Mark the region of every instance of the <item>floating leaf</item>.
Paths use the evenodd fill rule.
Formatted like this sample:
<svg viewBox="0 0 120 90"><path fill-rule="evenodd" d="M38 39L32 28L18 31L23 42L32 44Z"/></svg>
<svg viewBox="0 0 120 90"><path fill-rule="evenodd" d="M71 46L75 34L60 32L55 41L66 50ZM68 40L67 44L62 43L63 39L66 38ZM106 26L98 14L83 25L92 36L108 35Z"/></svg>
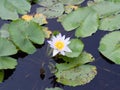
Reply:
<svg viewBox="0 0 120 90"><path fill-rule="evenodd" d="M52 31L50 31L47 27L43 27L44 35L45 33L45 38L50 38L51 33L52 35Z"/></svg>
<svg viewBox="0 0 120 90"><path fill-rule="evenodd" d="M24 20L30 22L28 21L32 21L39 24L40 25L47 24L46 16L45 16L42 14L36 14L34 15L23 15L21 18Z"/></svg>
<svg viewBox="0 0 120 90"><path fill-rule="evenodd" d="M100 20L100 24L99 28L100 30L111 31L115 30L120 29L120 14L116 15L115 15L104 18Z"/></svg>
<svg viewBox="0 0 120 90"><path fill-rule="evenodd" d="M77 10L78 8L78 6L68 5L66 6L65 7L65 13L67 13L67 14L73 11L73 10Z"/></svg>
<svg viewBox="0 0 120 90"><path fill-rule="evenodd" d="M3 19L9 19L14 20L18 18L18 14L25 14L30 11L31 6L30 3L29 4L27 0L1 0L0 3L0 17Z"/></svg>
<svg viewBox="0 0 120 90"><path fill-rule="evenodd" d="M16 48L13 44L13 43L8 40L4 38L0 38L0 43L1 41L0 46L0 56L5 56L12 55L17 53L17 49Z"/></svg>
<svg viewBox="0 0 120 90"><path fill-rule="evenodd" d="M30 54L34 53L36 49L35 48L32 43L32 42L38 44L43 44L44 42L44 34L42 30L42 27L35 23L31 21L32 22L27 22L23 20L18 20L14 21L10 24L9 29L10 34L11 38L15 44L15 45L19 47L19 49L29 54Z"/></svg>
<svg viewBox="0 0 120 90"><path fill-rule="evenodd" d="M110 33L106 35L102 38L100 42L99 51L106 57L112 61L117 64L120 64L120 31L116 31L111 33Z"/></svg>
<svg viewBox="0 0 120 90"><path fill-rule="evenodd" d="M64 4L72 5L76 5L80 4L85 0L57 0L60 2Z"/></svg>
<svg viewBox="0 0 120 90"><path fill-rule="evenodd" d="M99 17L103 18L104 17L114 14L120 12L120 3L118 3L107 1L102 1L94 4L92 4L94 5L90 7L92 8L98 13Z"/></svg>
<svg viewBox="0 0 120 90"><path fill-rule="evenodd" d="M57 68L58 69L58 73L57 71L55 74L57 78L57 82L59 82L65 85L74 86L83 85L90 82L95 76L97 74L96 67L91 65L82 65L71 69L65 70L59 70L61 67Z"/></svg>
<svg viewBox="0 0 120 90"><path fill-rule="evenodd" d="M64 7L62 3L57 3L53 5L48 7L46 6L47 7L43 7L37 8L37 13L41 13L45 15L46 16L48 17L46 18L54 18L58 17L62 15L64 11ZM48 2L48 4L49 4L49 3Z"/></svg>
<svg viewBox="0 0 120 90"><path fill-rule="evenodd" d="M39 0L38 4L45 7L50 7L55 4L59 2L56 0Z"/></svg>
<svg viewBox="0 0 120 90"><path fill-rule="evenodd" d="M40 25L47 24L48 23L46 19L46 18L47 17L42 14L35 14L32 20L33 21L39 24Z"/></svg>
<svg viewBox="0 0 120 90"><path fill-rule="evenodd" d="M77 39L72 39L70 45L69 43L69 48L73 51L71 52L66 52L66 56L69 57L75 57L79 56L82 51L84 47L84 45L81 40Z"/></svg>
<svg viewBox="0 0 120 90"><path fill-rule="evenodd" d="M73 12L67 15L65 16L67 17L63 17L65 18L61 20L63 20L62 23L62 24L66 31L70 31L77 28L76 32L76 36L79 37L86 37L91 35L97 31L98 25L98 18L97 14L93 9L86 7L84 8L80 8Z"/></svg>
<svg viewBox="0 0 120 90"><path fill-rule="evenodd" d="M9 38L9 34L8 29L9 24L4 24L1 28L0 33L0 37L5 38Z"/></svg>
<svg viewBox="0 0 120 90"><path fill-rule="evenodd" d="M44 90L64 90L58 87L56 87L54 88L47 88Z"/></svg>
<svg viewBox="0 0 120 90"><path fill-rule="evenodd" d="M2 70L0 70L0 83L3 81L4 77L4 71Z"/></svg>
<svg viewBox="0 0 120 90"><path fill-rule="evenodd" d="M57 64L56 63L57 68L60 68L60 70L67 70L75 67L78 66L91 62L95 61L94 60L93 56L90 54L84 51L85 52L82 52L79 56L75 58L71 58L63 56L59 57L61 58L65 61L67 61L65 63Z"/></svg>
<svg viewBox="0 0 120 90"><path fill-rule="evenodd" d="M17 64L17 60L13 58L9 57L0 57L0 69L14 69Z"/></svg>

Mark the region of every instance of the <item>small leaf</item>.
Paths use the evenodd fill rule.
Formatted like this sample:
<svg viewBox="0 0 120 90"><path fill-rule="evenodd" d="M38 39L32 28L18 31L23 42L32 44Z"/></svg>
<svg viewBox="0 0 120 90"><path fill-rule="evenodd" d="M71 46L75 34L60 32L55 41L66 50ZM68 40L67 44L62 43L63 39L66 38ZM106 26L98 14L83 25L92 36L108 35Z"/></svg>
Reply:
<svg viewBox="0 0 120 90"><path fill-rule="evenodd" d="M30 3L29 4L27 0L1 0L0 5L0 17L3 19L9 19L13 20L18 19L19 15L18 17L18 14L25 14L30 11L31 6Z"/></svg>
<svg viewBox="0 0 120 90"><path fill-rule="evenodd" d="M78 57L82 51L84 47L84 45L82 41L78 39L72 39L70 45L69 43L69 48L70 48L72 52L66 52L66 56L69 57Z"/></svg>
<svg viewBox="0 0 120 90"><path fill-rule="evenodd" d="M0 57L0 69L14 69L17 64L17 60L13 58L9 57Z"/></svg>
<svg viewBox="0 0 120 90"><path fill-rule="evenodd" d="M50 38L51 33L52 35L52 31L50 31L47 27L43 27L43 31L45 35L45 38Z"/></svg>
<svg viewBox="0 0 120 90"><path fill-rule="evenodd" d="M82 52L79 56L75 58L71 58L63 56L59 57L62 58L65 62L66 63L56 64L57 68L60 68L60 70L67 70L75 67L78 66L91 62L95 61L94 60L94 59L92 55L84 51L85 52Z"/></svg>
<svg viewBox="0 0 120 90"><path fill-rule="evenodd" d="M32 20L33 21L39 24L40 25L47 24L48 23L46 19L46 18L47 17L42 14L35 14Z"/></svg>
<svg viewBox="0 0 120 90"><path fill-rule="evenodd" d="M84 8L79 8L73 12L65 16L63 20L62 18L62 24L66 31L70 31L75 29L77 28L76 32L76 36L79 37L86 37L91 35L97 31L98 25L98 18L97 14L93 9L86 7Z"/></svg>
<svg viewBox="0 0 120 90"><path fill-rule="evenodd" d="M17 53L17 49L16 48L13 44L13 43L8 40L4 38L0 38L0 43L1 41L0 48L0 56L5 56L12 55Z"/></svg>
<svg viewBox="0 0 120 90"><path fill-rule="evenodd" d="M101 39L99 47L99 51L106 57L112 61L117 64L120 64L120 31L114 31L116 32L112 32L106 35Z"/></svg>
<svg viewBox="0 0 120 90"><path fill-rule="evenodd" d="M56 87L54 88L47 88L44 90L64 90L58 87Z"/></svg>
<svg viewBox="0 0 120 90"><path fill-rule="evenodd" d="M57 78L57 82L59 82L65 85L74 86L83 85L90 82L95 76L97 74L96 67L91 65L82 65L71 69L65 70L59 70L61 68L58 68L58 73L57 71L55 74Z"/></svg>
<svg viewBox="0 0 120 90"><path fill-rule="evenodd" d="M100 20L100 24L99 28L100 30L111 31L115 30L120 29L120 14L112 16L111 16L104 18Z"/></svg>
<svg viewBox="0 0 120 90"><path fill-rule="evenodd" d="M0 70L0 83L3 81L4 77L4 71L2 70Z"/></svg>
<svg viewBox="0 0 120 90"><path fill-rule="evenodd" d="M42 30L42 27L37 24L36 23L31 21L32 22L27 22L23 20L17 20L15 21L14 21L10 24L9 29L10 34L11 38L15 44L15 45L19 47L19 49L29 54L31 54L35 52L36 50L37 49L33 46L32 42L38 44L43 44L44 42L44 34Z"/></svg>

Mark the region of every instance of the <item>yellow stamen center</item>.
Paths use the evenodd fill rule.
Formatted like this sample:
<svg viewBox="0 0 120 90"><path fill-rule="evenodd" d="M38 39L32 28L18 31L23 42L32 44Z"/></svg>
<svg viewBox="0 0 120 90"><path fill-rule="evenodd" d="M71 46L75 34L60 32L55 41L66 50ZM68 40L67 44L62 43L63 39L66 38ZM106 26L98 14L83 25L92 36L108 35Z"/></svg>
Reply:
<svg viewBox="0 0 120 90"><path fill-rule="evenodd" d="M62 50L63 49L65 45L64 42L60 41L57 41L55 44L55 46L58 50Z"/></svg>

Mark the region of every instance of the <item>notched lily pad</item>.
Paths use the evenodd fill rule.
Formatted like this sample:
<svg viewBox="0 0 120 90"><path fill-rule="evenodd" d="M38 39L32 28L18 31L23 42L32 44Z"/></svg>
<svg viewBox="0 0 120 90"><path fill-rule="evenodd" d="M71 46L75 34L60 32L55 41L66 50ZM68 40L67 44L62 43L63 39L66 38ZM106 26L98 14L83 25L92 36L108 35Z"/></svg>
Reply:
<svg viewBox="0 0 120 90"><path fill-rule="evenodd" d="M109 1L111 0L106 1L102 1L102 0L98 2L97 2L90 7L95 10L98 14L100 18L106 17L113 14L120 12L120 1L119 3L111 2L113 0ZM96 0L96 1L97 1L98 0Z"/></svg>
<svg viewBox="0 0 120 90"><path fill-rule="evenodd" d="M78 57L82 51L84 47L84 45L82 41L78 39L72 39L70 45L69 43L69 48L73 51L71 52L66 52L66 56L69 57Z"/></svg>
<svg viewBox="0 0 120 90"><path fill-rule="evenodd" d="M106 57L112 61L117 64L120 64L120 31L114 31L116 32L112 32L106 35L101 39L99 47L99 51Z"/></svg>
<svg viewBox="0 0 120 90"><path fill-rule="evenodd" d="M77 29L75 35L78 37L85 37L90 36L97 31L98 25L98 17L96 12L92 9L88 7L83 7L85 8L79 8L73 12L65 16L63 20L62 18L62 22L61 20L63 27L64 27L66 31L70 31L76 29Z"/></svg>
<svg viewBox="0 0 120 90"><path fill-rule="evenodd" d="M16 54L17 52L16 46L10 41L8 39L2 38L0 36L0 56L6 56Z"/></svg>
<svg viewBox="0 0 120 90"><path fill-rule="evenodd" d="M18 19L19 15L18 17L18 14L25 14L30 11L31 6L30 3L29 4L27 0L1 0L0 5L0 17L3 19L8 20L6 19L14 20Z"/></svg>
<svg viewBox="0 0 120 90"><path fill-rule="evenodd" d="M9 57L0 57L0 69L14 69L17 64L17 60L13 58Z"/></svg>
<svg viewBox="0 0 120 90"><path fill-rule="evenodd" d="M56 64L57 68L59 68L61 70L67 70L75 67L78 66L88 63L95 61L94 60L94 58L91 54L84 51L85 52L82 52L79 56L74 58L71 58L64 56L59 57L62 58L65 62L66 63Z"/></svg>
<svg viewBox="0 0 120 90"><path fill-rule="evenodd" d="M9 34L8 29L9 24L5 24L1 27L0 32L0 37L3 38L9 38Z"/></svg>
<svg viewBox="0 0 120 90"><path fill-rule="evenodd" d="M114 15L104 18L100 20L100 24L99 28L100 30L111 31L115 30L120 29L120 14L116 15Z"/></svg>
<svg viewBox="0 0 120 90"><path fill-rule="evenodd" d="M42 31L42 27L38 25L38 24L31 21L32 22L27 22L23 20L19 19L21 20L12 21L14 22L10 23L9 29L10 35L12 40L19 49L29 54L31 54L35 52L36 50L36 49L32 43L40 44L40 45L44 43L44 32Z"/></svg>
<svg viewBox="0 0 120 90"><path fill-rule="evenodd" d="M50 5L50 3L47 3L47 4L49 4L49 5L46 5L46 2L45 1L47 0L44 0L45 3L45 5L43 4L43 1L40 2L40 5L43 5L43 7L37 8L37 13L41 13L44 14L47 18L55 18L61 16L63 13L64 12L64 5L61 3L58 2L58 3L55 3L55 2ZM49 0L48 0L49 1ZM52 2L52 1L51 2ZM42 4L41 4L42 3Z"/></svg>
<svg viewBox="0 0 120 90"><path fill-rule="evenodd" d="M74 86L83 85L90 82L95 76L97 74L96 67L91 65L82 65L71 69L59 71L56 73L55 74L57 78L57 82L59 82L65 85Z"/></svg>
<svg viewBox="0 0 120 90"><path fill-rule="evenodd" d="M57 0L60 2L64 4L72 5L76 5L80 4L84 1L86 0Z"/></svg>

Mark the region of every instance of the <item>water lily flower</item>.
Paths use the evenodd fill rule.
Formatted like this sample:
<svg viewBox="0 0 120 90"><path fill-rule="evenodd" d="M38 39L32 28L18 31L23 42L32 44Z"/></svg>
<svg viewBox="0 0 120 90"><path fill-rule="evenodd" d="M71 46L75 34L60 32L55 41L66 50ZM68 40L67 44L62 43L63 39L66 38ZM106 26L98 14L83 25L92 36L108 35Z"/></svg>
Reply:
<svg viewBox="0 0 120 90"><path fill-rule="evenodd" d="M52 37L51 40L48 41L48 43L49 43L51 48L53 48L53 56L57 55L58 53L64 55L65 55L65 52L72 52L68 46L70 43L70 37L69 37L65 39L65 35L62 36L61 33L57 35Z"/></svg>

